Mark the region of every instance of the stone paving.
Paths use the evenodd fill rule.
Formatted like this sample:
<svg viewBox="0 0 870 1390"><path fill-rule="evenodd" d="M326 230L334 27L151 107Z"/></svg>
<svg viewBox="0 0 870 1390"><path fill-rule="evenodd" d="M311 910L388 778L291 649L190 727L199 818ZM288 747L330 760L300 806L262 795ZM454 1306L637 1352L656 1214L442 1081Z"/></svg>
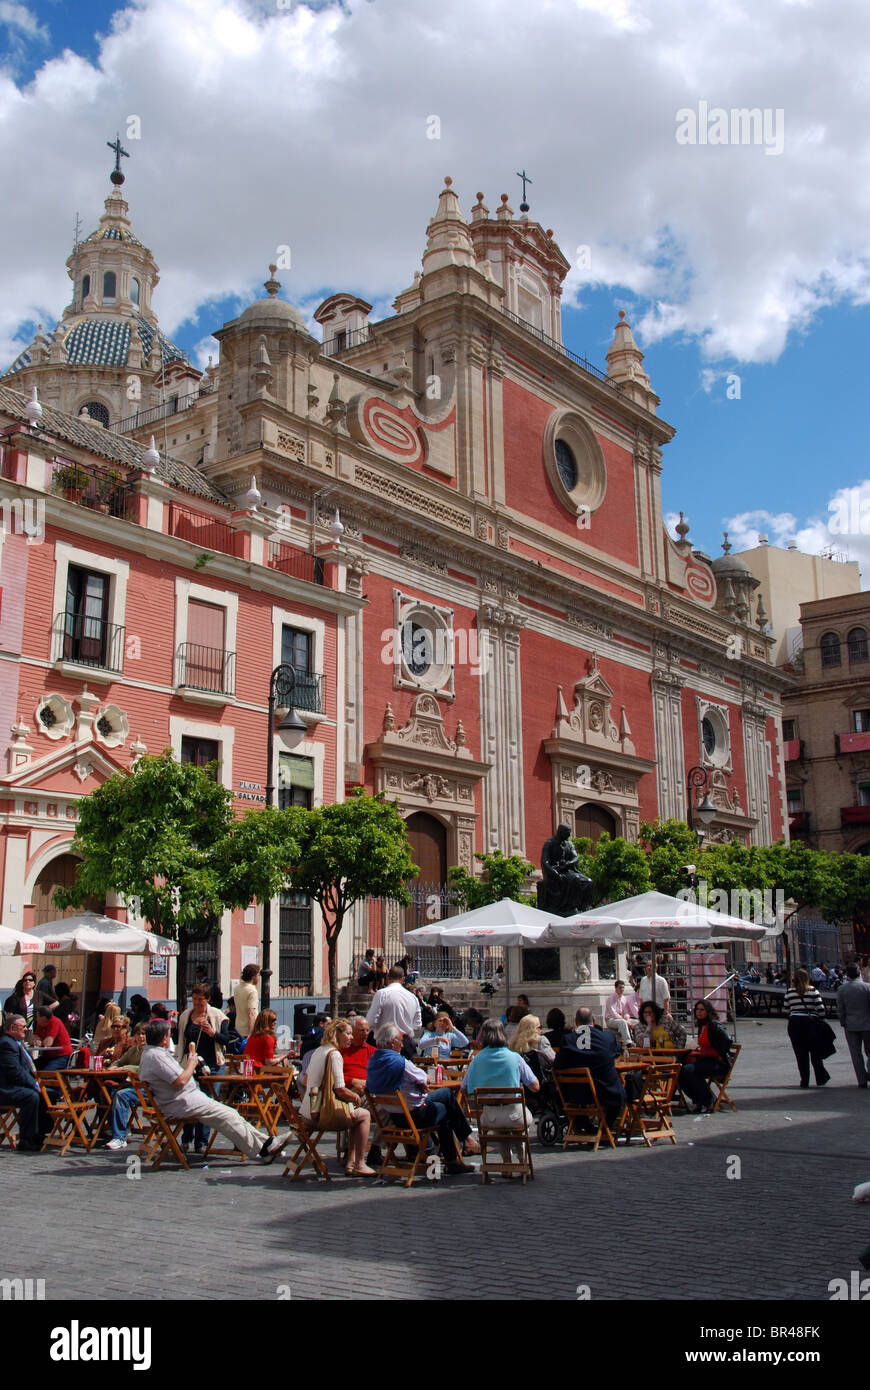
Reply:
<svg viewBox="0 0 870 1390"><path fill-rule="evenodd" d="M282 1180L282 1165L214 1164L185 1173L171 1168L129 1179L127 1152L28 1156L0 1150L3 1232L0 1278L44 1278L46 1299L334 1299L576 1299L586 1285L591 1299L755 1299L828 1300L830 1280L849 1277L870 1237L870 1207L851 1203L852 1187L870 1177L870 1091L857 1088L843 1039L829 1064L831 1084L801 1092L782 1020L740 1021L743 1052L730 1089L739 1111L675 1118L678 1144L592 1152L533 1149L536 1181L482 1184L477 1176L418 1182L413 1189L346 1180L330 1155L331 1182Z"/></svg>

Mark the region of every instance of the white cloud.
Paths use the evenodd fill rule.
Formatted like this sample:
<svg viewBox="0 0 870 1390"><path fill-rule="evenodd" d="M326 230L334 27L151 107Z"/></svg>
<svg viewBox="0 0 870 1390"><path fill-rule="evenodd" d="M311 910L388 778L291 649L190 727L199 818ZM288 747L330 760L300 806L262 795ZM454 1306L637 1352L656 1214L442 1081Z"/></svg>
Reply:
<svg viewBox="0 0 870 1390"><path fill-rule="evenodd" d="M807 518L802 522L791 512L774 513L761 509L739 513L722 521L735 551L755 548L759 543L759 534L766 534L771 545L783 548L793 542L804 554L832 554L835 558L858 562L861 568L863 588L870 587L870 479L866 479L850 487L839 488L829 498L826 515Z"/></svg>
<svg viewBox="0 0 870 1390"><path fill-rule="evenodd" d="M353 8L301 6L277 11L275 0L138 0L115 16L96 66L68 52L49 60L25 89L0 72L0 143L9 198L4 209L5 260L0 268L0 359L13 356L15 334L26 320L52 321L70 298L64 263L77 208L89 230L96 225L109 167L104 142L135 113L142 120L142 140L132 142L126 189L136 232L154 249L162 270L156 305L168 333L209 301L255 295L278 245L291 245L293 270L281 276L292 300L307 303L335 289L353 289L383 307L412 280L444 174L451 174L467 212L482 188L492 209L505 189L518 207L517 167L530 170L532 215L551 227L572 264L579 244L591 247L591 266L570 272L566 304L590 283L619 286L645 298L648 308L632 322L642 343L673 336L696 338L709 361L772 361L822 307L840 300L870 303L866 229L870 218L865 68L870 12L863 0L733 1L726 5L686 7L684 0L658 0L654 14L638 0L554 0L531 6L519 0L379 0ZM771 158L761 146L680 146L675 137L678 110L711 105L784 110L785 151ZM442 139L426 139L426 117L441 116ZM35 24L25 6L0 2L3 10Z"/></svg>
<svg viewBox="0 0 870 1390"><path fill-rule="evenodd" d="M4 26L17 35L47 40L48 32L25 5L20 3L13 3L13 0L0 0L0 26Z"/></svg>

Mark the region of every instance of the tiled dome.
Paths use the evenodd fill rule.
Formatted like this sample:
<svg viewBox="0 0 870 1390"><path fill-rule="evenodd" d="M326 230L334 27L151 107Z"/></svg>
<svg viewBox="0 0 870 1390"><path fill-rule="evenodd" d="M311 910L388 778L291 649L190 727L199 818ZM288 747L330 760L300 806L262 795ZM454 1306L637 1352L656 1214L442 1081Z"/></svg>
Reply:
<svg viewBox="0 0 870 1390"><path fill-rule="evenodd" d="M132 334L137 332L143 357L147 359L157 338L158 355L161 348L164 361L186 361L185 354L143 317L125 318L94 315L78 318L66 333L61 335L65 347L66 362L70 365L85 365L123 367L127 365ZM32 364L31 346L17 357L8 370L10 375ZM56 331L43 334L46 345L50 346L59 337Z"/></svg>

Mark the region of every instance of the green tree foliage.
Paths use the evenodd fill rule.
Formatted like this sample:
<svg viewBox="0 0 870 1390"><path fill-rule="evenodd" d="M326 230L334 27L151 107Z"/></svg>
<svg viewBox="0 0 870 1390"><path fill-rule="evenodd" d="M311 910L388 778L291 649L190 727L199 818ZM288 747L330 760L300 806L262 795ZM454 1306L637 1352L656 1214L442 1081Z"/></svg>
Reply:
<svg viewBox="0 0 870 1390"><path fill-rule="evenodd" d="M620 837L611 838L605 831L594 844L589 838L575 838L573 842L578 851L579 869L592 880L595 904L614 901L641 894L650 888L650 878L647 857L640 846L628 842Z"/></svg>
<svg viewBox="0 0 870 1390"><path fill-rule="evenodd" d="M479 878L463 867L453 865L448 872L448 879L451 886L451 895L461 902L463 910L471 910L507 899L533 905L536 899L521 890L536 866L519 855L504 856L499 850L492 853L477 853L474 858L482 865L482 873Z"/></svg>
<svg viewBox="0 0 870 1390"><path fill-rule="evenodd" d="M72 851L82 856L73 885L56 891L54 899L57 908L79 907L87 896L117 892L129 906L136 898L141 914L155 932L179 943L178 974L178 1007L184 1007L188 946L219 931L223 911L242 907L277 892L284 878L283 862L288 852L288 825L282 825L280 844L261 833L263 811L237 822L233 816L231 793L216 782L206 769L178 763L168 748L161 755L142 757L131 774L117 773L81 803Z"/></svg>
<svg viewBox="0 0 870 1390"><path fill-rule="evenodd" d="M387 801L382 793L372 797L356 787L347 801L302 812L290 825L290 841L284 860L292 887L314 899L321 907L326 937L330 992L330 1011L334 1017L337 1004L337 944L348 910L358 901L369 896L389 897L406 906L411 900L405 884L419 871L412 858L406 828L395 801Z"/></svg>

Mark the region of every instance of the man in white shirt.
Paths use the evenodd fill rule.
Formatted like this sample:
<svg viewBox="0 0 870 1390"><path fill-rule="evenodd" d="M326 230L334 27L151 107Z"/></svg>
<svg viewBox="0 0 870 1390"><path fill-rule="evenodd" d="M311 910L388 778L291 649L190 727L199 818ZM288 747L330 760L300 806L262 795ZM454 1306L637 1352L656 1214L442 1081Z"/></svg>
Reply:
<svg viewBox="0 0 870 1390"><path fill-rule="evenodd" d="M666 1014L671 1015L670 991L666 980L661 976L655 973L655 1002L663 1009ZM641 1001L645 1002L652 999L654 964L652 960L646 965L646 975L641 983L639 992Z"/></svg>
<svg viewBox="0 0 870 1390"><path fill-rule="evenodd" d="M161 1020L146 1026L146 1045L140 1061L139 1078L151 1088L157 1106L168 1119L185 1119L215 1129L231 1141L234 1146L249 1157L257 1157L267 1163L273 1161L291 1136L266 1137L251 1126L232 1108L213 1100L201 1091L192 1077L199 1059L192 1043L184 1069L170 1053L170 1030L167 1022Z"/></svg>
<svg viewBox="0 0 870 1390"><path fill-rule="evenodd" d="M395 1024L403 1035L405 1047L409 1048L409 1056L415 1055L414 1040L421 1031L422 1022L419 998L404 987L404 971L401 966L395 965L389 969L389 984L376 992L366 1017L369 1028L372 1032L388 1024Z"/></svg>

